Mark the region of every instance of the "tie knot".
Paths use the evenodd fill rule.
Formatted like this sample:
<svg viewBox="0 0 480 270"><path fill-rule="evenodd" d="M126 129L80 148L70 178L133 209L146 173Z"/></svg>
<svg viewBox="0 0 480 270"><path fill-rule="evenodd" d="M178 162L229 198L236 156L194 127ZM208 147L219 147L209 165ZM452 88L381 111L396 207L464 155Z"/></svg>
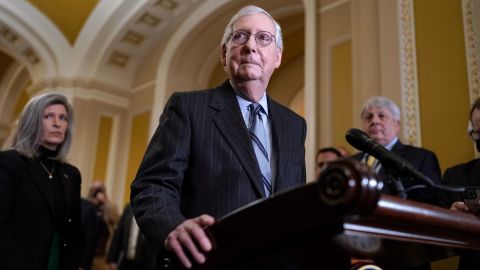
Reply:
<svg viewBox="0 0 480 270"><path fill-rule="evenodd" d="M262 106L258 103L252 103L248 106L250 107L250 111L254 114L257 114L261 112L262 110Z"/></svg>
<svg viewBox="0 0 480 270"><path fill-rule="evenodd" d="M262 106L258 103L252 103L248 106L250 111L249 124L249 129L253 129L255 125L260 121L257 120L263 121L261 113L262 111Z"/></svg>

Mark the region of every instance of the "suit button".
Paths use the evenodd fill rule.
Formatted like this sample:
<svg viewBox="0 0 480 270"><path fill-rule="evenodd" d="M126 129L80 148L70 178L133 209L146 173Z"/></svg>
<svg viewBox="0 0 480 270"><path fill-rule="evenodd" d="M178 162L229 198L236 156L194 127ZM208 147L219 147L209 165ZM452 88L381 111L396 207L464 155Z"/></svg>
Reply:
<svg viewBox="0 0 480 270"><path fill-rule="evenodd" d="M162 269L168 270L169 269L173 269L173 265L171 260L168 258L164 258L162 264Z"/></svg>

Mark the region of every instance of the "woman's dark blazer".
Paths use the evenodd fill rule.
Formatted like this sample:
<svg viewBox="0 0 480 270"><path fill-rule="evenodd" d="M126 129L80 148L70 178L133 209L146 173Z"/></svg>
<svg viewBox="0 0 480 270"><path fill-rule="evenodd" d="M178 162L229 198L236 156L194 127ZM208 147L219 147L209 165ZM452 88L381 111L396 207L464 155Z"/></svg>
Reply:
<svg viewBox="0 0 480 270"><path fill-rule="evenodd" d="M44 171L39 162L21 155L16 150L0 151L0 269L5 270L15 269L42 270L47 269L50 247L55 230L55 222L53 200ZM65 214L62 221L61 244L61 260L59 269L66 270L78 270L78 259L80 252L81 235L80 230L80 190L81 178L79 170L71 165L63 163L55 168L56 180L61 178L65 197Z"/></svg>

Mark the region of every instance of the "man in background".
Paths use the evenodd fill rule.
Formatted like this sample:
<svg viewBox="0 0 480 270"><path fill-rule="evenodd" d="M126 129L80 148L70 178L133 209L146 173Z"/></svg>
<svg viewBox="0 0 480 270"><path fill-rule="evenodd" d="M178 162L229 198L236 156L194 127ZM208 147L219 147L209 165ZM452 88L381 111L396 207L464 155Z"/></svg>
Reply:
<svg viewBox="0 0 480 270"><path fill-rule="evenodd" d="M342 153L336 148L334 147L323 147L325 148L320 148L317 153L316 159L317 163L316 170L316 178L317 180L320 175L321 171L326 167L327 163L343 157Z"/></svg>
<svg viewBox="0 0 480 270"><path fill-rule="evenodd" d="M443 183L447 185L462 186L467 187L472 186L476 187L480 186L480 159L473 159L471 161L454 166L446 170L443 177ZM473 104L470 111L470 127L468 132L474 143L478 152L480 152L480 98L477 98ZM479 252L469 251L463 251L460 257L459 266L458 270L469 270L478 269L478 258L480 254ZM461 194L457 193L449 193L449 200L446 205L451 205L451 210L463 211L467 212L471 210L462 200Z"/></svg>
<svg viewBox="0 0 480 270"><path fill-rule="evenodd" d="M377 143L411 163L415 169L429 178L434 183L440 183L441 173L439 163L435 154L428 150L418 147L403 144L398 137L400 130L400 109L393 101L386 97L380 96L376 96L367 100L362 106L361 117L363 130ZM353 157L360 160L368 165L378 174L379 178L385 181L384 193L396 195L414 200L432 204L438 204L438 199L437 192L414 179L406 177L398 177L389 175L389 168L384 168L381 163L372 156L367 153L362 152Z"/></svg>
<svg viewBox="0 0 480 270"><path fill-rule="evenodd" d="M106 270L108 267L106 263L106 254L113 232L113 231L117 224L119 219L118 209L117 205L111 203L108 198L106 188L102 181L97 180L92 183L89 189L88 196L89 201L95 205L96 213L96 217L98 222L97 243L95 250L95 254L93 262L93 269L98 270Z"/></svg>
<svg viewBox="0 0 480 270"><path fill-rule="evenodd" d="M146 257L145 243L143 235L140 231L133 214L132 208L129 203L125 208L121 217L118 225L114 232L108 252L107 257L107 263L109 267L109 270L145 270L150 269L148 260Z"/></svg>
<svg viewBox="0 0 480 270"><path fill-rule="evenodd" d="M186 269L205 262L207 253L212 250L212 244L204 229L214 224L215 220L253 201L267 197L281 190L305 183L305 153L304 144L306 133L306 120L268 97L267 90L271 75L281 62L283 46L281 28L268 12L255 6L247 6L237 12L226 27L220 48L222 64L229 78L216 88L184 93L176 93L171 96L160 119L159 125L149 145L131 188L131 200L136 220L148 243L157 257L157 264L165 264L175 257Z"/></svg>
<svg viewBox="0 0 480 270"><path fill-rule="evenodd" d="M99 222L97 218L97 210L95 204L86 199L81 198L81 225L83 238L82 245L82 250L80 260L80 270L91 270L92 268L93 261L98 243L99 235Z"/></svg>

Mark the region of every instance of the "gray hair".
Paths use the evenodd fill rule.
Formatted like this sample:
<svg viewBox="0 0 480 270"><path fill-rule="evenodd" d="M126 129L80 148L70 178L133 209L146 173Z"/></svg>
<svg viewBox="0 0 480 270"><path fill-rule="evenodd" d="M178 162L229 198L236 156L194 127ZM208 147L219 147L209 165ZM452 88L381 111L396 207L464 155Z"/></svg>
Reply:
<svg viewBox="0 0 480 270"><path fill-rule="evenodd" d="M65 139L63 143L59 145L58 152L56 159L64 163L72 142L73 128L73 110L67 99L64 95L57 93L46 93L34 97L27 103L20 115L18 121L18 125L14 131L10 147L14 149L23 155L32 158L38 154L38 150L41 142L43 131L42 119L44 111L48 106L58 104L64 106L67 112L68 127L65 135Z"/></svg>
<svg viewBox="0 0 480 270"><path fill-rule="evenodd" d="M270 18L274 24L275 28L275 41L277 48L283 50L283 44L282 31L280 26L276 20L269 13L263 9L256 6L251 5L244 7L237 12L231 19L224 31L224 34L221 43L221 48L227 43L230 38L233 31L233 25L241 18L246 16L260 13L264 14Z"/></svg>
<svg viewBox="0 0 480 270"><path fill-rule="evenodd" d="M386 97L380 96L375 96L370 98L363 104L360 117L363 120L365 116L366 111L370 108L385 108L389 110L393 115L394 119L400 121L401 117L400 110L398 106L390 99Z"/></svg>

